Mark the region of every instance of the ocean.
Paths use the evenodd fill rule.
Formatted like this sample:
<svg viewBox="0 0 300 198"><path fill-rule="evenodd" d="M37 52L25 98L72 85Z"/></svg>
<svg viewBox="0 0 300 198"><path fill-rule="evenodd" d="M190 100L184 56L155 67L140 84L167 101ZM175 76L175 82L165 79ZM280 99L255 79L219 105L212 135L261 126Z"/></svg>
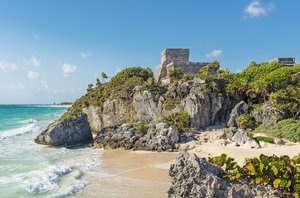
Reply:
<svg viewBox="0 0 300 198"><path fill-rule="evenodd" d="M80 193L84 190L88 183L84 178L90 174L93 170L100 166L101 162L101 156L103 151L100 149L93 149L88 147L73 149L60 148L35 144L33 139L52 122L60 117L68 108L64 107L47 105L0 105L0 198L37 197L71 197L76 196L80 197Z"/></svg>

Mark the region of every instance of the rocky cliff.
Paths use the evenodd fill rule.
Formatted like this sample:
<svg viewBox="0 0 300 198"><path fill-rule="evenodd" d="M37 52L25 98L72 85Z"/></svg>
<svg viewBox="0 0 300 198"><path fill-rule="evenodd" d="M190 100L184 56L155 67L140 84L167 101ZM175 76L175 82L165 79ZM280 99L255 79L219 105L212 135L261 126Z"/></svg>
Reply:
<svg viewBox="0 0 300 198"><path fill-rule="evenodd" d="M191 122L189 127L197 129L212 125L225 123L230 113L231 109L235 104L235 101L226 96L220 96L215 92L211 92L203 91L206 85L204 81L196 79L196 80L183 81L170 85L164 94L154 93L147 90L142 90L142 87L136 87L130 98L119 98L105 101L102 107L89 106L83 109L83 112L87 114L89 123L93 132L97 132L102 128L116 126L130 122L156 122L163 118L180 111L185 111L189 114Z"/></svg>
<svg viewBox="0 0 300 198"><path fill-rule="evenodd" d="M109 81L103 84L98 80L96 86L90 85L85 95L78 99L66 113L54 124L49 126L47 130L51 135L59 126L59 131L66 130L70 136L72 130L76 133L77 127L62 127L82 113L86 115L86 119L82 120L84 126L88 126L95 135L104 128L118 127L125 123L150 123L155 124L162 121L175 126L180 132L184 132L202 128L213 125L227 125L231 127L241 127L245 129L252 129L266 122L276 122L288 118L293 118L299 123L300 108L299 81L293 77L300 69L300 64L292 67L286 67L277 63L265 63L259 64L253 63L239 74L232 74L227 70L219 70L219 62L214 62L201 69L197 75L190 76L178 70L170 72L170 84L166 85L158 84L154 82L153 72L149 68L145 69L137 67L128 68L120 72ZM36 143L57 145L50 139L38 137ZM60 138L57 144L62 144Z"/></svg>

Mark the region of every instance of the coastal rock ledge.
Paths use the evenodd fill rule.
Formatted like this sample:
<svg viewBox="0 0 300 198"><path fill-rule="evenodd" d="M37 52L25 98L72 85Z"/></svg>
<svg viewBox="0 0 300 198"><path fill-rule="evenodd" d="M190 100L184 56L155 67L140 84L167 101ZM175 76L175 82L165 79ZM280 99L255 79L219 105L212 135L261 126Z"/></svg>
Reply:
<svg viewBox="0 0 300 198"><path fill-rule="evenodd" d="M62 120L58 120L48 126L46 130L42 131L35 139L35 143L48 145L59 146L72 146L82 144L87 144L92 142L93 138L88 121L87 120L87 115L83 113L82 114L78 114L75 118L67 118Z"/></svg>
<svg viewBox="0 0 300 198"><path fill-rule="evenodd" d="M224 180L219 177L221 170L220 168L208 162L204 159L200 158L194 154L190 154L186 152L181 152L174 163L170 167L169 173L172 178L172 184L168 192L168 198L186 197L201 198L207 197L214 198L222 198L226 197L235 198L251 198L255 197L268 198L282 197L282 194L275 189L270 186L264 187L265 186L250 185L246 181L242 181L234 183L229 183L228 181Z"/></svg>

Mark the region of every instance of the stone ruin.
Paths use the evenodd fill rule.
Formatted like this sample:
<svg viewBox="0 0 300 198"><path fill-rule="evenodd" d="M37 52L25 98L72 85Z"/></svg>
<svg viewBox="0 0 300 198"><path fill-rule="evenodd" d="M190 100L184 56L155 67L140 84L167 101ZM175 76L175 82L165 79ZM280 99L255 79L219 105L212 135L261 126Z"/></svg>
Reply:
<svg viewBox="0 0 300 198"><path fill-rule="evenodd" d="M276 58L269 61L270 62L277 62L285 66L292 66L296 65L296 59L294 58Z"/></svg>
<svg viewBox="0 0 300 198"><path fill-rule="evenodd" d="M170 79L168 73L170 70L174 70L178 68L181 68L183 72L190 75L194 75L198 73L201 68L209 64L209 62L190 62L189 59L189 49L184 49L180 48L178 49L165 49L161 52L160 56L161 62L159 66L158 67L155 77L155 79L157 83L166 84L170 83Z"/></svg>

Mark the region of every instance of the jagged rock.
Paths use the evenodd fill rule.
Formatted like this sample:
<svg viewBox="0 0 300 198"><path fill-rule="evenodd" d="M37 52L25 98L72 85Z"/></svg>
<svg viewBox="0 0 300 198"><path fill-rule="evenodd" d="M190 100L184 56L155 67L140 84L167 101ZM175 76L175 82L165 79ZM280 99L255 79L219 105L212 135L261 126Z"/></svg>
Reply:
<svg viewBox="0 0 300 198"><path fill-rule="evenodd" d="M194 154L190 154L186 152L180 152L175 162L170 166L169 174L172 178L172 184L168 192L168 197L171 198L185 197L202 198L209 197L224 198L228 197L233 198L247 198L260 197L264 198L273 197L280 197L283 195L275 189L270 186L263 186L249 185L249 183L243 180L235 183L230 183L220 178L221 169L214 165L209 163L205 160L200 158Z"/></svg>
<svg viewBox="0 0 300 198"><path fill-rule="evenodd" d="M178 130L174 127L169 126L168 124L163 123L159 123L155 125L151 124L145 134L141 133L137 133L137 131L133 125L124 124L119 127L110 128L106 129L102 129L95 138L94 142L94 146L107 149L115 149L119 148L139 150L158 151L171 151L175 149L175 144L179 143L179 134Z"/></svg>
<svg viewBox="0 0 300 198"><path fill-rule="evenodd" d="M85 114L80 114L76 116L78 117L73 118L69 118L61 120L59 120L49 125L46 130L43 131L36 137L35 142L39 144L42 144L58 146L73 146L79 144L84 144L91 143L93 139L88 121L87 120L87 115Z"/></svg>
<svg viewBox="0 0 300 198"><path fill-rule="evenodd" d="M285 145L286 143L286 141L281 138L274 138L274 143L280 145Z"/></svg>
<svg viewBox="0 0 300 198"><path fill-rule="evenodd" d="M260 123L275 122L282 120L286 116L284 111L278 109L267 104L263 104L259 109L256 109L251 113L254 118L256 122Z"/></svg>
<svg viewBox="0 0 300 198"><path fill-rule="evenodd" d="M248 107L247 103L244 101L242 101L238 103L232 110L230 114L229 121L228 119L227 126L230 127L237 127L237 118L242 114L247 114L249 110Z"/></svg>
<svg viewBox="0 0 300 198"><path fill-rule="evenodd" d="M179 133L177 129L168 125L168 124L163 123L159 123L155 125L150 125L150 126L147 133L136 142L135 149L140 150L145 150L154 151L152 150L159 151L171 151L175 148L175 144L179 142Z"/></svg>
<svg viewBox="0 0 300 198"><path fill-rule="evenodd" d="M238 129L231 138L231 141L235 143L237 147L238 146L247 145L251 148L257 148L255 149L261 148L261 147L260 143L253 139L249 137L248 133L246 133L248 132L241 129Z"/></svg>
<svg viewBox="0 0 300 198"><path fill-rule="evenodd" d="M223 138L227 139L231 139L238 130L238 128L236 127L231 127L229 128L225 128L223 129L224 133L225 138L224 136Z"/></svg>

